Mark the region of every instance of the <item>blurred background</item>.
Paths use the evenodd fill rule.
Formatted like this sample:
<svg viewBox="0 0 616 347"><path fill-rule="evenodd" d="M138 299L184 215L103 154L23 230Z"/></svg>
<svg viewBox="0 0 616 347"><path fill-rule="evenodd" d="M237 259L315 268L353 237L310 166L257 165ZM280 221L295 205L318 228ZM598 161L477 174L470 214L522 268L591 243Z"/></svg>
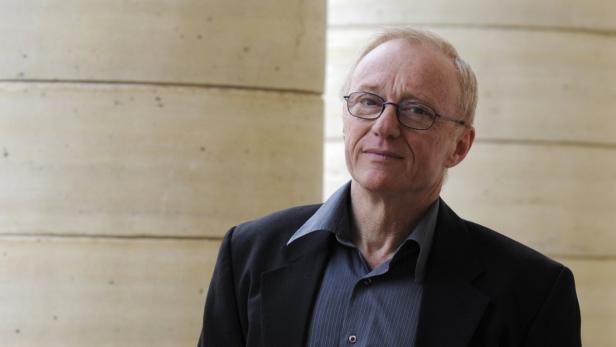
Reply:
<svg viewBox="0 0 616 347"><path fill-rule="evenodd" d="M411 1L395 0L265 0L250 2L235 0L3 0L0 4L0 336L1 346L195 346L200 329L203 304L221 236L236 223L288 206L321 201L348 179L342 153L340 84L366 41L387 26L411 25L429 29L449 39L477 72L480 95L476 119L477 141L466 161L450 171L443 197L461 215L513 237L568 265L575 274L582 313L584 346L612 346L616 345L616 88L616 3L602 0Z"/></svg>

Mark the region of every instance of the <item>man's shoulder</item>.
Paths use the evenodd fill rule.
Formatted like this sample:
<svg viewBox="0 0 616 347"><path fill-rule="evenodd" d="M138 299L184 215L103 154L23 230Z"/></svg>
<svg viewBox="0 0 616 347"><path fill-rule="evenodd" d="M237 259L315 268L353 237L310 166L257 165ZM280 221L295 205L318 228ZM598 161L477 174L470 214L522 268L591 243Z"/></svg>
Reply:
<svg viewBox="0 0 616 347"><path fill-rule="evenodd" d="M247 273L252 271L263 272L280 266L285 260L284 254L287 242L298 228L313 215L320 205L316 204L294 207L272 213L267 215L238 225L230 229L225 237L224 246L233 262L234 271L238 277L238 283L243 283L240 278L244 278Z"/></svg>
<svg viewBox="0 0 616 347"><path fill-rule="evenodd" d="M264 216L238 225L232 229L232 241L234 244L241 245L247 244L252 246L267 245L283 245L290 239L294 232L302 226L319 208L322 204L314 204L310 205L297 206L274 212Z"/></svg>
<svg viewBox="0 0 616 347"><path fill-rule="evenodd" d="M240 234L244 237L254 237L254 233L270 232L277 230L298 229L306 220L312 216L321 205L322 204L313 204L311 205L307 205L297 206L274 212L253 220L242 223L236 226L236 234Z"/></svg>
<svg viewBox="0 0 616 347"><path fill-rule="evenodd" d="M486 272L482 281L487 285L502 291L503 289L511 295L525 298L526 301L541 300L546 297L556 283L564 278L572 285L573 281L573 276L570 270L564 265L532 248L484 226L471 222L465 221L469 235L473 242L477 254L481 261Z"/></svg>
<svg viewBox="0 0 616 347"><path fill-rule="evenodd" d="M516 267L523 267L532 266L542 268L550 268L554 269L562 267L561 264L536 250L503 234L482 225L469 221L464 221L471 238L479 251L480 254L489 259L492 264L499 265L505 265L509 264Z"/></svg>
<svg viewBox="0 0 616 347"><path fill-rule="evenodd" d="M488 268L492 267L505 268L511 267L511 270L530 266L539 269L557 269L562 267L562 265L536 250L528 246L486 226L461 218L453 210L443 203L442 205L443 219L447 226L458 228L470 242L471 248L467 250L480 257Z"/></svg>

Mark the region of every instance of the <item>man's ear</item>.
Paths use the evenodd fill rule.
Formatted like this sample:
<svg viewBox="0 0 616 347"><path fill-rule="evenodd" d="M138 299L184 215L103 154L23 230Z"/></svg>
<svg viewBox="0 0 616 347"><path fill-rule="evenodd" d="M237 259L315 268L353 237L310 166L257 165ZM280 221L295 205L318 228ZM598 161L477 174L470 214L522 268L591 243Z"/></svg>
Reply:
<svg viewBox="0 0 616 347"><path fill-rule="evenodd" d="M463 133L458 136L454 149L445 164L447 168L453 167L460 163L466 156L470 150L474 141L475 137L475 129L471 126L467 126L463 131Z"/></svg>

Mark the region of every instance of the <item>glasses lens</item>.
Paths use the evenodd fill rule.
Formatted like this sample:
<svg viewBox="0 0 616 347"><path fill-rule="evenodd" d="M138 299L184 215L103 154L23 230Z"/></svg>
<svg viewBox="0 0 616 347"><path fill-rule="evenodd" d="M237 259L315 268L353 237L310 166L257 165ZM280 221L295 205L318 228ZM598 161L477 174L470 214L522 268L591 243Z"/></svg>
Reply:
<svg viewBox="0 0 616 347"><path fill-rule="evenodd" d="M427 129L431 127L435 119L436 115L434 111L428 107L424 105L413 102L404 102L400 104L398 109L400 122L406 126L412 128L416 129L421 130Z"/></svg>
<svg viewBox="0 0 616 347"><path fill-rule="evenodd" d="M349 112L354 116L367 119L372 119L377 118L380 114L383 106L384 100L380 97L376 95L370 93L358 92L354 92L356 93L351 93L347 99L347 104Z"/></svg>

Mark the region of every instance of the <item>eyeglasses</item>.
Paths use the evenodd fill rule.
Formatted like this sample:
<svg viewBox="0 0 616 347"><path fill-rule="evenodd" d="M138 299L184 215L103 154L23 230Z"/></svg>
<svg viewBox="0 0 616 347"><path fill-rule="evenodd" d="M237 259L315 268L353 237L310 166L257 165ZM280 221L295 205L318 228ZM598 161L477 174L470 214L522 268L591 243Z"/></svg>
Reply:
<svg viewBox="0 0 616 347"><path fill-rule="evenodd" d="M429 107L415 101L409 100L404 100L399 103L388 102L378 95L367 92L354 92L343 97L346 101L348 110L351 115L358 118L369 120L373 120L379 118L385 109L386 105L391 105L395 107L397 117L400 123L406 127L418 130L426 130L432 127L437 118L444 120L453 122L459 125L468 126L465 121L444 116L437 113Z"/></svg>

